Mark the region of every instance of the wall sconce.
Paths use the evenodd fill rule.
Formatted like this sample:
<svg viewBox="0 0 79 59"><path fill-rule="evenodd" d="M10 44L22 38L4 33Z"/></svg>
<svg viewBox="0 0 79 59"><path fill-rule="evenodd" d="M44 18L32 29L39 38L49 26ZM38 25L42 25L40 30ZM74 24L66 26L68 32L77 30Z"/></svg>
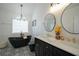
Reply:
<svg viewBox="0 0 79 59"><path fill-rule="evenodd" d="M56 5L59 5L61 3L51 3L50 6L52 7Z"/></svg>
<svg viewBox="0 0 79 59"><path fill-rule="evenodd" d="M68 6L70 3L51 3L50 6L50 12L54 12L52 13L56 12L64 7Z"/></svg>

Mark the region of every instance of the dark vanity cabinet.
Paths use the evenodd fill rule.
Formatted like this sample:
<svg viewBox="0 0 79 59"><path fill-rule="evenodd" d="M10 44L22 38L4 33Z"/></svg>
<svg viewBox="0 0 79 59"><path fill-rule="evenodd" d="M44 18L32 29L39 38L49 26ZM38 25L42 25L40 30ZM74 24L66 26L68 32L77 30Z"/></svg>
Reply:
<svg viewBox="0 0 79 59"><path fill-rule="evenodd" d="M37 38L35 38L35 55L38 56L73 56L73 54L71 54L63 50L56 47L45 42Z"/></svg>

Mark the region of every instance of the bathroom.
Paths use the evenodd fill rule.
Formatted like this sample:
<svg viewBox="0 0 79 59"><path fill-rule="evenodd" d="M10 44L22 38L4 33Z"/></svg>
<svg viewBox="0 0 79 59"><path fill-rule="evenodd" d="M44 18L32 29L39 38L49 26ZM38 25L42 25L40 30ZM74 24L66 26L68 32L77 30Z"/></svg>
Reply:
<svg viewBox="0 0 79 59"><path fill-rule="evenodd" d="M79 3L0 3L0 54L1 52L0 56L40 56L38 55L43 56L61 56L59 55L63 56L63 54L68 56L73 55L79 55L79 51L78 48L79 50L78 44L79 46L79 28L78 24L79 20L78 21L79 17L78 18L79 12L78 13L79 8ZM9 39L9 38L13 38L13 36L15 41L19 39L15 39L15 37L20 37L20 34L24 34L25 37L23 38L27 38L27 36L31 35L31 38L29 42L27 43L28 45L22 46L18 48L14 48L11 43ZM31 51L30 50L29 45L35 45L33 46L34 50L33 52ZM22 17L26 17L21 21L23 22L18 22L22 20L17 21L19 18L18 16ZM43 50L43 45L37 46L41 41L45 46ZM55 51L58 51L54 54L53 51L53 49L58 49ZM55 27L60 27L60 31L55 29L57 28ZM56 32L60 33L57 36ZM49 51L53 53L51 53L49 53L48 50L51 50ZM42 49L41 51L39 50L38 52L38 49ZM63 51L61 51L62 53L60 53L60 51L61 49ZM19 44L16 41L17 45ZM16 45L15 42L14 45ZM41 48L38 47L42 46L41 47ZM44 49L45 53L43 51ZM15 19L16 21L14 21ZM56 47L53 47L54 46Z"/></svg>

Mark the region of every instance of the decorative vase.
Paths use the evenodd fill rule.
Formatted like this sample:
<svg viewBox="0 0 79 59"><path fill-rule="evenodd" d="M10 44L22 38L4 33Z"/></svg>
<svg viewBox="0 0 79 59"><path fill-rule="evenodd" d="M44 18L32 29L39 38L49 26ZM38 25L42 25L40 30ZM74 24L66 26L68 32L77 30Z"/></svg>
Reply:
<svg viewBox="0 0 79 59"><path fill-rule="evenodd" d="M56 34L55 38L58 40L60 40L61 36L60 38L60 32L56 32Z"/></svg>

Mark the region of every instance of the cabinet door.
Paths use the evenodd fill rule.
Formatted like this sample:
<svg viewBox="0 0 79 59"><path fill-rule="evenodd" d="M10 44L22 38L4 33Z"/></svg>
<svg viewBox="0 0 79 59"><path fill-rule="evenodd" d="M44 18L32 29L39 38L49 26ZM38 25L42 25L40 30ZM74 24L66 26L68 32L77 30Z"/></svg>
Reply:
<svg viewBox="0 0 79 59"><path fill-rule="evenodd" d="M40 54L41 56L45 56L45 51L44 47L45 47L43 42L41 40L40 43Z"/></svg>
<svg viewBox="0 0 79 59"><path fill-rule="evenodd" d="M62 51L59 49L55 47L53 47L54 49L54 56L61 56L62 55Z"/></svg>
<svg viewBox="0 0 79 59"><path fill-rule="evenodd" d="M45 56L47 54L46 51L46 44L42 41L36 38L35 39L35 46L36 44L35 49L35 54L39 56Z"/></svg>
<svg viewBox="0 0 79 59"><path fill-rule="evenodd" d="M44 46L41 40L40 40L36 38L35 39L35 54L38 56L44 56L44 48L43 50Z"/></svg>
<svg viewBox="0 0 79 59"><path fill-rule="evenodd" d="M45 46L45 55L48 56L52 56L53 54L53 50L51 45L47 43L44 42Z"/></svg>
<svg viewBox="0 0 79 59"><path fill-rule="evenodd" d="M42 53L40 54L43 56L52 56L53 54L53 49L52 45L49 44L45 42L40 40L40 45Z"/></svg>
<svg viewBox="0 0 79 59"><path fill-rule="evenodd" d="M75 56L63 50L56 47L54 47L54 55L57 56Z"/></svg>
<svg viewBox="0 0 79 59"><path fill-rule="evenodd" d="M39 40L38 42L37 38L35 38L35 55L38 56L39 56L40 53L39 52L40 48L39 50Z"/></svg>
<svg viewBox="0 0 79 59"><path fill-rule="evenodd" d="M37 44L35 44L35 55L38 56L39 54L39 45Z"/></svg>

